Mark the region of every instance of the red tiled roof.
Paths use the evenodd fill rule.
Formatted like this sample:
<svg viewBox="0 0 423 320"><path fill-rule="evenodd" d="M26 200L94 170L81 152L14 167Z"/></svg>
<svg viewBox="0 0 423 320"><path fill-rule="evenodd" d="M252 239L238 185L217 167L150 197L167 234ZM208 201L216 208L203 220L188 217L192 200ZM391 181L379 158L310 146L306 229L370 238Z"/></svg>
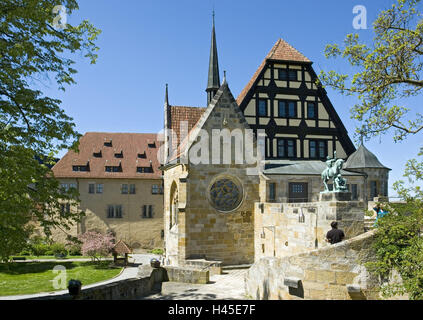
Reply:
<svg viewBox="0 0 423 320"><path fill-rule="evenodd" d="M81 137L79 147L79 154L70 149L66 154L52 169L56 178L116 178L139 179L161 179L162 173L158 168L160 165L157 156L159 145L156 134L126 133L112 133L88 132ZM85 172L73 171L73 165L85 165L89 162L89 171ZM120 163L122 167L122 172L105 172L105 166L118 166ZM153 173L137 173L137 166L143 167L150 166L150 159ZM148 140L154 141L156 146L155 148L148 147ZM146 159L138 158L138 153L142 153L146 151ZM120 153L121 149L123 153L123 158L116 158L114 153ZM102 157L94 157L93 153L101 150ZM112 146L105 146L103 142L112 140Z"/></svg>
<svg viewBox="0 0 423 320"><path fill-rule="evenodd" d="M119 255L128 254L132 253L132 249L122 240L119 240L117 244L113 247L112 251L117 254Z"/></svg>
<svg viewBox="0 0 423 320"><path fill-rule="evenodd" d="M238 106L240 105L251 88L257 79L266 64L267 60L272 60L287 61L296 62L311 63L311 61L301 53L290 45L285 41L283 39L279 39L270 51L261 64L245 87L239 95L237 99Z"/></svg>
<svg viewBox="0 0 423 320"><path fill-rule="evenodd" d="M188 127L188 131L189 133L196 124L206 109L207 108L199 107L175 106L170 106L171 114L171 128L176 134L178 138L178 142L172 144L176 147L180 143L179 138L180 130L182 121L187 121Z"/></svg>

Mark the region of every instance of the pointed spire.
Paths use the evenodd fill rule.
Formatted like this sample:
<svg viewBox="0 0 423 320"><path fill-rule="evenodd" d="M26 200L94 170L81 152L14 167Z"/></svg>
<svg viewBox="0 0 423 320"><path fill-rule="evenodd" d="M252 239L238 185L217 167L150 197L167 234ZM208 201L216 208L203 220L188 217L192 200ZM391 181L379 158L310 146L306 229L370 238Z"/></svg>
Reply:
<svg viewBox="0 0 423 320"><path fill-rule="evenodd" d="M207 105L209 104L213 97L216 93L220 86L220 79L219 72L218 57L216 41L215 26L215 14L214 9L212 15L213 19L212 26L212 33L211 44L209 64L208 81L207 90L206 88L207 96Z"/></svg>
<svg viewBox="0 0 423 320"><path fill-rule="evenodd" d="M168 85L166 82L165 97L165 105L169 105L168 94Z"/></svg>

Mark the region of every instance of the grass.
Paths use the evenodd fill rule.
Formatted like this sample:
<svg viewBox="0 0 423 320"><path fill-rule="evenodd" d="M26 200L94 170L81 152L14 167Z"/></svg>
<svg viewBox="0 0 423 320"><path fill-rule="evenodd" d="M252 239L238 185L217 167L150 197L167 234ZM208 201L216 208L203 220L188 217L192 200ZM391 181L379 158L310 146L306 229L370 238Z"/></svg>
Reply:
<svg viewBox="0 0 423 320"><path fill-rule="evenodd" d="M0 296L26 294L57 291L62 289L57 289L53 288L53 279L62 276L62 273L53 273L53 267L60 265L66 267L65 289L67 286L67 282L71 279L77 279L81 281L83 286L113 278L119 274L122 268L113 267L109 267L110 262L92 263L94 262L33 262L21 263L17 262L8 264L0 263Z"/></svg>
<svg viewBox="0 0 423 320"><path fill-rule="evenodd" d="M11 257L17 257L21 258L23 257L27 259L25 260L32 260L47 259L51 259L49 260L55 259L59 260L74 259L90 259L90 257L88 256L67 256L63 258L58 258L54 256L24 256L16 255Z"/></svg>

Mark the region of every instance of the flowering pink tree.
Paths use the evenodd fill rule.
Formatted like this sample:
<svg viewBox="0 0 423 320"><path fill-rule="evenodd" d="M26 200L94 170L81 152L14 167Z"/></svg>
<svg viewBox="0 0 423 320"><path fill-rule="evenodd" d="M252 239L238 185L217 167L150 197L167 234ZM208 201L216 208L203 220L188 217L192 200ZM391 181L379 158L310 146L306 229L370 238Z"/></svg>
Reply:
<svg viewBox="0 0 423 320"><path fill-rule="evenodd" d="M83 255L90 256L94 262L95 258L99 261L101 257L104 257L108 255L113 247L115 238L112 234L108 233L106 235L93 231L89 231L81 235L77 238L82 242L82 246L81 250Z"/></svg>

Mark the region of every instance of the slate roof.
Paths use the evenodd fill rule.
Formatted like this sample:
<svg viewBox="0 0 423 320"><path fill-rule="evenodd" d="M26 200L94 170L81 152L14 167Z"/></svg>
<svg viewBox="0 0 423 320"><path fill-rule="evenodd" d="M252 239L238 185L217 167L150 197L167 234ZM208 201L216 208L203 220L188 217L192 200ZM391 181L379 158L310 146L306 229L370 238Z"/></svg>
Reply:
<svg viewBox="0 0 423 320"><path fill-rule="evenodd" d="M327 168L326 163L322 161L315 161L297 160L299 161L291 160L270 160L265 163L265 168L263 173L266 175L316 175L320 176L323 171ZM341 171L342 176L360 176L364 174L342 170Z"/></svg>
<svg viewBox="0 0 423 320"><path fill-rule="evenodd" d="M344 166L345 169L353 169L374 168L379 168L391 170L382 164L375 155L371 152L362 144L347 160Z"/></svg>
<svg viewBox="0 0 423 320"><path fill-rule="evenodd" d="M240 105L249 91L256 81L260 74L264 68L268 60L276 60L281 61L290 62L311 63L311 61L301 53L290 45L285 41L283 39L279 39L272 48L252 77L245 87L239 95L237 99L238 106Z"/></svg>
<svg viewBox="0 0 423 320"><path fill-rule="evenodd" d="M144 179L161 179L162 173L159 169L159 162L157 158L157 153L159 149L159 145L156 134L128 133L87 132L80 138L79 153L69 150L62 159L60 159L52 169L56 178L111 178ZM105 172L105 166L118 166L122 165L122 172ZM86 165L89 164L89 171L85 172L77 171L73 171L73 165ZM151 164L154 173L137 173L137 167L150 167ZM114 154L119 154L122 150L123 158L117 158ZM105 141L111 141L111 146L105 146ZM101 150L101 157L93 156ZM145 158L140 158L137 154L145 154ZM154 143L155 147L150 147L149 142Z"/></svg>

